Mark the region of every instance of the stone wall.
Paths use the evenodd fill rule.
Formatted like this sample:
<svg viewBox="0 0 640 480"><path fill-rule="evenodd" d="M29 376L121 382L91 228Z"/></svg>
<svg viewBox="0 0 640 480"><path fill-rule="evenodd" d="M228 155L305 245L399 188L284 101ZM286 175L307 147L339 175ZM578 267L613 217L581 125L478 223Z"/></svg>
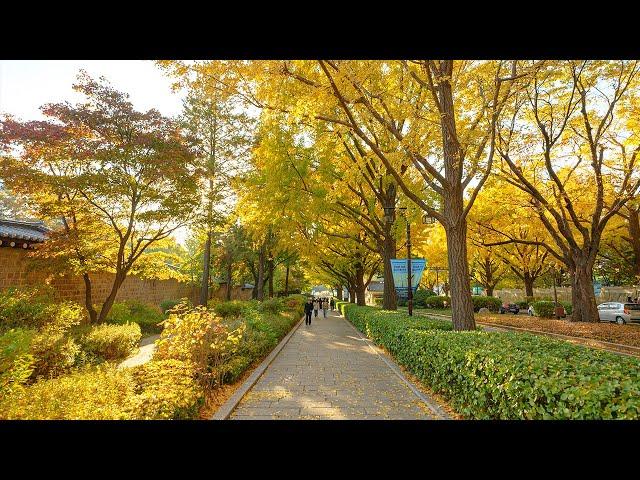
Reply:
<svg viewBox="0 0 640 480"><path fill-rule="evenodd" d="M62 276L47 275L29 268L28 252L24 250L15 248L0 248L0 290L15 286L26 286L46 283L51 285L54 289L58 298L62 300L71 300L84 304L85 287L82 277L69 275ZM195 302L198 298L198 288L173 279L165 280L145 280L132 276L128 276L118 292L116 300L137 300L150 305L158 306L164 300L170 299L189 298ZM113 280L113 274L105 273L91 273L93 302L97 304L103 302L109 294ZM252 291L248 290L250 297Z"/></svg>

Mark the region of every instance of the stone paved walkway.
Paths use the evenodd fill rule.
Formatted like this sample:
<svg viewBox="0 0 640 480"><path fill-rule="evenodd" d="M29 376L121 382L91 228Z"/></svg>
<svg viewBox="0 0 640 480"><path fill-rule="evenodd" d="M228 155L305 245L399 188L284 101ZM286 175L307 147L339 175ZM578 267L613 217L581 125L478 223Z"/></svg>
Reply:
<svg viewBox="0 0 640 480"><path fill-rule="evenodd" d="M156 348L155 341L160 338L160 334L153 334L141 339L139 351L134 355L126 359L119 364L117 368L127 368L141 365L150 361Z"/></svg>
<svg viewBox="0 0 640 480"><path fill-rule="evenodd" d="M436 415L387 364L381 355L371 348L350 323L334 312L330 316L314 318L311 326L301 325L261 377L232 413L229 419L436 419Z"/></svg>

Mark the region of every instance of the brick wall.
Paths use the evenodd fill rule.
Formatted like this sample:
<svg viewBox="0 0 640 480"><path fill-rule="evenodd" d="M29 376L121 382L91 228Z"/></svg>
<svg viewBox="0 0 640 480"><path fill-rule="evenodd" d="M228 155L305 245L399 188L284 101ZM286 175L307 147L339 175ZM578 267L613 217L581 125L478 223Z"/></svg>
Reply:
<svg viewBox="0 0 640 480"><path fill-rule="evenodd" d="M44 274L29 268L28 252L22 249L12 248L0 248L0 290L14 286L25 286L45 283L51 285L54 289L58 298L62 300L72 300L84 304L85 289L82 277L68 275L63 277ZM198 299L198 288L172 279L166 280L145 280L132 276L128 276L118 292L116 300L138 300L148 304L158 306L163 300L187 297L194 301ZM93 302L97 304L103 302L109 293L113 280L113 274L105 273L91 273Z"/></svg>

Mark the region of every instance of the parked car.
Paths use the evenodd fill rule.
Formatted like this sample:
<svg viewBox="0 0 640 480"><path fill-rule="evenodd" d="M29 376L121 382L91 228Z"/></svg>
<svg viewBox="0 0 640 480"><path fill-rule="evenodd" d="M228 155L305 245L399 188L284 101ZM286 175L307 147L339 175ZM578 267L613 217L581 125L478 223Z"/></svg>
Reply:
<svg viewBox="0 0 640 480"><path fill-rule="evenodd" d="M517 304L513 303L503 303L499 308L499 314L503 314L507 312L518 314L520 310L520 308Z"/></svg>
<svg viewBox="0 0 640 480"><path fill-rule="evenodd" d="M606 302L597 306L598 310L599 318L601 322L614 322L618 324L623 324L631 322L640 322L640 304L616 302Z"/></svg>

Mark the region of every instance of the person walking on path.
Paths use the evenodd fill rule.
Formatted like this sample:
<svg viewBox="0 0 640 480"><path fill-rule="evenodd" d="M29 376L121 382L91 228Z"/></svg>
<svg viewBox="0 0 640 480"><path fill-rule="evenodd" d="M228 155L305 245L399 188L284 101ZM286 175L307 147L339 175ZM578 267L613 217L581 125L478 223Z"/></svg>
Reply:
<svg viewBox="0 0 640 480"><path fill-rule="evenodd" d="M332 312L334 311L335 303L334 299L335 298L331 297L330 302L330 308Z"/></svg>
<svg viewBox="0 0 640 480"><path fill-rule="evenodd" d="M316 317L318 316L319 304L320 303L319 299L314 299L313 303L314 317L318 318Z"/></svg>
<svg viewBox="0 0 640 480"><path fill-rule="evenodd" d="M324 298L322 303L323 311L323 315L325 319L327 315L327 310L329 307L329 303L327 299L328 298Z"/></svg>
<svg viewBox="0 0 640 480"><path fill-rule="evenodd" d="M311 315L313 308L313 303L310 297L305 304L304 306L305 316L305 325L310 325L311 323Z"/></svg>

